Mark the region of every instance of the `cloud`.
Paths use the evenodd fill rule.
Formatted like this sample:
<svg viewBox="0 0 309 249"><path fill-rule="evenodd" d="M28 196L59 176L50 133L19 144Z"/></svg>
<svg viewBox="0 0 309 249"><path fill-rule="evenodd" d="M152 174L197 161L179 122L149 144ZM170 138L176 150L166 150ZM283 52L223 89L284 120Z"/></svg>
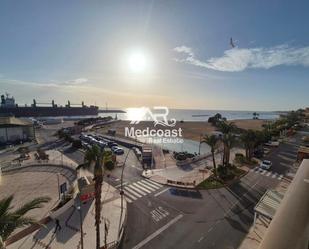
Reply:
<svg viewBox="0 0 309 249"><path fill-rule="evenodd" d="M77 85L85 83L89 82L88 81L88 79L86 78L76 78L78 79L69 80L64 82L65 84L70 85Z"/></svg>
<svg viewBox="0 0 309 249"><path fill-rule="evenodd" d="M67 87L82 86L87 85L83 83L87 83L90 81L86 78L78 78L70 80L63 81L57 80L51 80L43 82L32 81L28 81L16 79L13 79L1 77L1 73L0 76L0 81L3 82L7 82L16 83L22 85L29 85L41 87L61 87L65 86Z"/></svg>
<svg viewBox="0 0 309 249"><path fill-rule="evenodd" d="M290 47L287 45L281 45L268 48L235 48L227 50L224 52L223 56L210 58L204 61L197 59L195 54L192 48L184 46L175 47L173 50L182 56L175 59L176 61L201 67L218 71L235 72L243 71L246 69L253 68L268 69L279 65L292 66L299 65L307 67L309 66L309 46L305 47Z"/></svg>

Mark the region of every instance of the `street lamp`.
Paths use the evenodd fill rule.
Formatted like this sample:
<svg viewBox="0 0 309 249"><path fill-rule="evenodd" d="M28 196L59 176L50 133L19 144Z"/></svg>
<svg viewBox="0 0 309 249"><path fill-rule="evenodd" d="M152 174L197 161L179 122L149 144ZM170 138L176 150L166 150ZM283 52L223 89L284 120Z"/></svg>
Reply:
<svg viewBox="0 0 309 249"><path fill-rule="evenodd" d="M202 138L202 134L200 134L200 138L199 147L199 154L200 156L201 144L203 143Z"/></svg>
<svg viewBox="0 0 309 249"><path fill-rule="evenodd" d="M82 218L82 213L81 206L77 206L77 209L79 213L80 221L80 226L81 240L81 249L84 249L83 237L83 233Z"/></svg>
<svg viewBox="0 0 309 249"><path fill-rule="evenodd" d="M58 193L59 201L61 197L60 188L60 182L59 177L60 173L55 174L57 175L57 181Z"/></svg>
<svg viewBox="0 0 309 249"><path fill-rule="evenodd" d="M57 149L57 150L61 155L61 166L63 166L63 151L61 149Z"/></svg>
<svg viewBox="0 0 309 249"><path fill-rule="evenodd" d="M126 165L126 163L128 156L131 151L132 148L130 147L125 158L121 173L121 184L120 182L121 186L120 190L121 200L121 211L119 223L118 234L118 240L120 235L121 222L123 214L123 200L124 196L123 183L123 177L124 169Z"/></svg>

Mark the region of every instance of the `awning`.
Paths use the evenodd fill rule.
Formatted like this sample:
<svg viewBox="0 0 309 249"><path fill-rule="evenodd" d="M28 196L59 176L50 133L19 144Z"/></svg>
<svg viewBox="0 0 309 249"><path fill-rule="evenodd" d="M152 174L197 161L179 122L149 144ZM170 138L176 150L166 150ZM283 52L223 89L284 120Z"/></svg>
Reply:
<svg viewBox="0 0 309 249"><path fill-rule="evenodd" d="M278 192L279 191L271 190L267 190L261 198L255 207L254 210L258 215L261 215L270 219L272 219L282 200L284 196L283 194Z"/></svg>

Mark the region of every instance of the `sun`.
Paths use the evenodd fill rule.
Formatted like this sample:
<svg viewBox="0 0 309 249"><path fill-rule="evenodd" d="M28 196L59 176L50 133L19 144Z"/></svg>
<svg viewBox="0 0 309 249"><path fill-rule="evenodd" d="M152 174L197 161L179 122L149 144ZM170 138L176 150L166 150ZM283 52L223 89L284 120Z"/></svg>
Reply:
<svg viewBox="0 0 309 249"><path fill-rule="evenodd" d="M136 52L132 52L128 57L128 64L129 70L135 73L141 73L145 71L147 67L147 59L145 53L144 53L141 51L134 51Z"/></svg>

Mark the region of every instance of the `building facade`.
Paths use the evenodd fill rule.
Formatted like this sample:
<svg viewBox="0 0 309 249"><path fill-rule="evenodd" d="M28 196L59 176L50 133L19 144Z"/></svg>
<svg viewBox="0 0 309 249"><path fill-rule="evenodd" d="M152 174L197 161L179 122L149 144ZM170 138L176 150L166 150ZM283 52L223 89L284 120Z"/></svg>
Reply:
<svg viewBox="0 0 309 249"><path fill-rule="evenodd" d="M18 143L27 141L32 140L35 138L34 126L33 126L32 122L21 119L20 119L13 117L0 117L0 145L3 145L11 143Z"/></svg>

